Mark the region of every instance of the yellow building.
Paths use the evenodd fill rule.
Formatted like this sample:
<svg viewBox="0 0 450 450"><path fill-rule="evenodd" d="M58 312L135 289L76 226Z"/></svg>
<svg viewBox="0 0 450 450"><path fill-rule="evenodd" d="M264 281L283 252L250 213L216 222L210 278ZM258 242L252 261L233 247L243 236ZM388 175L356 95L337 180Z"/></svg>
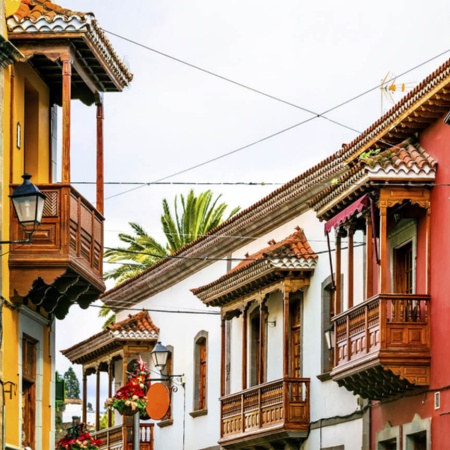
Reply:
<svg viewBox="0 0 450 450"><path fill-rule="evenodd" d="M5 241L26 240L29 236L19 223L8 196L20 184L24 173L32 175L32 181L45 196L45 202L42 223L32 237L32 243L2 244L2 345L0 372L4 395L0 400L4 420L1 438L6 449L20 449L27 446L33 450L54 448L54 398L55 348L54 320L64 320L72 304L77 303L86 309L105 288L102 278L103 234L103 107L103 92L120 92L131 81L132 76L120 60L92 14L69 11L46 0L7 0L5 42L1 44L0 57L4 68L1 81L2 129L1 238ZM76 100L96 109L97 142L90 146L96 149L97 178L96 203L95 207L71 186L70 165L77 157L75 151L71 156L71 136L78 132L75 124L71 122L71 103ZM58 128L62 130L61 137L56 136Z"/></svg>

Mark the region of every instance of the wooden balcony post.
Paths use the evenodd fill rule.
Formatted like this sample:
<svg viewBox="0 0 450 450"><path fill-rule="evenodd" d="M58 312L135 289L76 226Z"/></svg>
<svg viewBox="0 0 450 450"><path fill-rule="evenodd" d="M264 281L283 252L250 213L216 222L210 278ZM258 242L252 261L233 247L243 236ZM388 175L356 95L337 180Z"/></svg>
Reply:
<svg viewBox="0 0 450 450"><path fill-rule="evenodd" d="M426 283L425 290L426 294L429 295L430 293L430 281L431 273L430 269L431 265L431 229L430 225L431 211L430 201L427 202L426 217L426 262L425 285Z"/></svg>
<svg viewBox="0 0 450 450"><path fill-rule="evenodd" d="M380 248L381 246L380 255L380 262L381 260L380 269L380 293L387 293L388 284L389 276L390 272L389 261L387 257L387 210L386 201L380 200L380 204L379 208L380 214Z"/></svg>
<svg viewBox="0 0 450 450"><path fill-rule="evenodd" d="M369 214L366 218L366 274L365 279L366 287L365 285L366 290L365 294L366 296L366 300L373 296L373 281L374 259L374 250L372 234L372 220Z"/></svg>
<svg viewBox="0 0 450 450"><path fill-rule="evenodd" d="M260 338L259 347L259 365L258 384L264 383L265 379L265 372L266 372L265 368L266 360L265 356L266 350L266 314L267 310L266 303L267 295L262 301L260 305L260 317L259 340Z"/></svg>
<svg viewBox="0 0 450 450"><path fill-rule="evenodd" d="M225 383L226 373L225 366L226 354L225 345L226 341L225 324L225 320L222 316L221 323L221 364L220 373L221 371L220 380L220 393L221 397L225 395Z"/></svg>
<svg viewBox="0 0 450 450"><path fill-rule="evenodd" d="M347 308L349 309L353 307L354 301L354 229L352 225L348 229L348 272L347 276L348 282L348 303Z"/></svg>
<svg viewBox="0 0 450 450"><path fill-rule="evenodd" d="M97 93L96 97L97 115L97 187L96 208L103 216L104 212L104 148L103 127L104 119L103 96L101 93Z"/></svg>
<svg viewBox="0 0 450 450"><path fill-rule="evenodd" d="M87 373L85 368L83 366L83 382L82 380L83 385L82 389L83 389L82 397L83 397L82 419L83 423L87 423Z"/></svg>
<svg viewBox="0 0 450 450"><path fill-rule="evenodd" d="M99 431L100 429L100 365L98 364L96 368L96 394L95 409L96 407L95 416L95 431Z"/></svg>
<svg viewBox="0 0 450 450"><path fill-rule="evenodd" d="M283 311L284 315L283 326L283 377L286 378L289 376L289 356L291 352L290 347L289 331L290 323L290 292L286 285L283 293L284 297L283 302Z"/></svg>
<svg viewBox="0 0 450 450"><path fill-rule="evenodd" d="M71 128L71 88L72 62L69 56L67 56L62 59L63 66L62 67L62 84L63 82L62 91L62 169L62 183L70 183L70 152L71 138L70 134Z"/></svg>
<svg viewBox="0 0 450 450"><path fill-rule="evenodd" d="M113 374L114 366L112 358L108 363L108 398L112 398L113 394L112 386L113 380ZM112 428L112 415L113 413L111 409L108 409L107 415L108 419L108 428Z"/></svg>
<svg viewBox="0 0 450 450"><path fill-rule="evenodd" d="M335 304L334 311L337 316L341 311L341 292L342 288L341 283L341 236L338 230L336 233L336 283Z"/></svg>
<svg viewBox="0 0 450 450"><path fill-rule="evenodd" d="M242 319L242 388L243 390L247 389L247 358L248 338L248 334L247 313L248 309L246 305L243 310Z"/></svg>

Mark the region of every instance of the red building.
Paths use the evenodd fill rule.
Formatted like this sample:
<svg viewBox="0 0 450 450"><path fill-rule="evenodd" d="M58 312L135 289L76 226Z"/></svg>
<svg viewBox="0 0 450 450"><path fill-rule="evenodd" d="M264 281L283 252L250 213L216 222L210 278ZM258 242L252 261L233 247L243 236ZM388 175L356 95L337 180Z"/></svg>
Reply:
<svg viewBox="0 0 450 450"><path fill-rule="evenodd" d="M447 431L450 424L450 363L446 342L450 315L448 261L450 246L449 226L450 222L450 128L447 116L450 109L450 62L447 62L419 85L400 102L356 139L337 153L335 165L340 171L329 186L316 196L310 204L325 223L325 233L336 237L336 257L333 261L335 290L332 318L334 329L334 366L330 376L337 383L365 399L370 413L370 433L368 440L371 449L449 449ZM364 264L365 298L355 298L353 291L355 266ZM366 243L365 261L354 261L353 252L356 242ZM345 256L348 263L342 268L341 256Z"/></svg>

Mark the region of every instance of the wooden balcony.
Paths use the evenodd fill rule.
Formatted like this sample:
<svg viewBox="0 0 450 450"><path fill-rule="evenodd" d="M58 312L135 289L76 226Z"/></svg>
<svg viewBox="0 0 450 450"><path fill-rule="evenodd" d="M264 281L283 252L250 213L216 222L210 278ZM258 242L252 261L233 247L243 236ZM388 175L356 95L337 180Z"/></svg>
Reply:
<svg viewBox="0 0 450 450"><path fill-rule="evenodd" d="M333 321L335 330L335 365L331 375L334 381L364 398L377 399L394 395L417 386L427 386L429 382L430 359L431 359L430 345L429 296L425 295L393 294L379 294L366 301L336 316Z"/></svg>
<svg viewBox="0 0 450 450"><path fill-rule="evenodd" d="M121 425L117 425L117 426L99 431L95 433L91 433L96 439L100 439L102 442L98 450L132 450L133 445L132 430L132 425L124 427ZM140 450L154 450L154 440L153 436L154 428L154 423L140 424Z"/></svg>
<svg viewBox="0 0 450 450"><path fill-rule="evenodd" d="M84 197L68 184L50 184L37 186L46 196L43 219L39 228L33 236L33 244L12 245L9 260L11 283L11 297L18 303L30 301L60 319L64 318L71 304L77 301L84 309L106 289L102 279L103 235L103 216ZM11 240L25 239L24 232L18 223L15 214L11 207Z"/></svg>
<svg viewBox="0 0 450 450"><path fill-rule="evenodd" d="M309 387L310 379L286 378L256 386L240 392L226 396L220 399L221 403L221 438L219 442L224 449L238 449L250 447L263 443L286 443L298 444L306 438L309 426L310 414Z"/></svg>

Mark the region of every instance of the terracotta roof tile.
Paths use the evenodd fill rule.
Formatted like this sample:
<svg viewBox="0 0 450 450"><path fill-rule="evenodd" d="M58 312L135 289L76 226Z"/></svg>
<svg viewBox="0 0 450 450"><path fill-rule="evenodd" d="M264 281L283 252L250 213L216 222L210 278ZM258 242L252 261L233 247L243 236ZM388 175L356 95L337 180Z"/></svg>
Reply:
<svg viewBox="0 0 450 450"><path fill-rule="evenodd" d="M226 280L237 277L241 273L246 272L250 269L259 267L259 273L263 273L274 270L293 269L312 271L316 265L317 256L310 246L301 228L297 227L296 232L279 242L273 240L269 241L269 246L262 249L257 252L250 255L247 254L245 259L223 276L209 284L190 290L196 295L214 286L222 284Z"/></svg>
<svg viewBox="0 0 450 450"><path fill-rule="evenodd" d="M40 33L44 34L49 33L53 34L64 33L83 33L95 48L97 53L97 58L102 61L115 76L122 88L129 84L134 76L128 70L128 69L115 52L110 42L103 31L98 24L93 13L88 12L86 13L74 11L62 7L47 0L22 0L18 10L11 16L7 17L7 24L11 40L16 35L20 35L24 33Z"/></svg>
<svg viewBox="0 0 450 450"><path fill-rule="evenodd" d="M155 326L148 312L147 311L143 311L139 313L134 315L129 315L128 318L116 323L109 326L108 329L111 332L116 336L132 336L150 334L154 333L159 334L159 328Z"/></svg>
<svg viewBox="0 0 450 450"><path fill-rule="evenodd" d="M130 315L125 319L112 325L98 333L93 335L84 341L80 342L69 348L61 351L72 363L79 364L83 364L91 362L100 358L123 347L124 343L131 340L146 341L156 341L159 334L159 328L155 326L147 310L134 315Z"/></svg>

